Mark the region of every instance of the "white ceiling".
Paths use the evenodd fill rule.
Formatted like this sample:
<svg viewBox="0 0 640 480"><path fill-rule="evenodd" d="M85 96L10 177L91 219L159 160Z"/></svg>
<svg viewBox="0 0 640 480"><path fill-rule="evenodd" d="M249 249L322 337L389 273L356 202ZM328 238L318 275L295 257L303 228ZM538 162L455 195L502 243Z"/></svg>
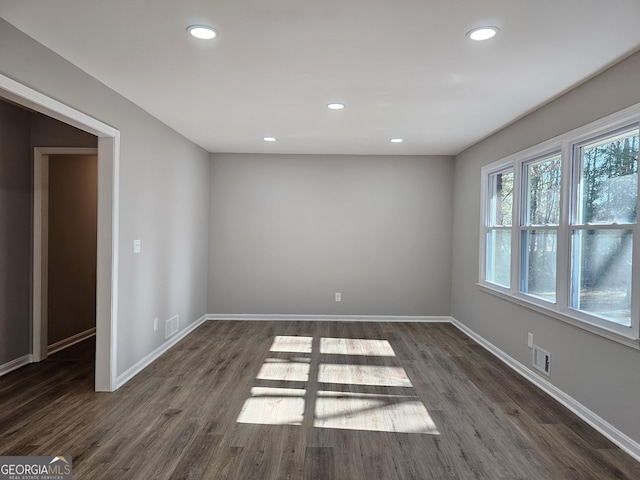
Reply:
<svg viewBox="0 0 640 480"><path fill-rule="evenodd" d="M211 152L387 154L455 154L640 48L640 0L131 0L0 0L0 16ZM474 27L492 24L502 29L497 37L485 42L473 42L464 35ZM192 24L211 24L220 35L209 43L189 36L185 29ZM330 111L325 106L334 100L347 104L343 111ZM392 136L406 139L403 144L390 144ZM263 136L276 136L278 142L264 143Z"/></svg>

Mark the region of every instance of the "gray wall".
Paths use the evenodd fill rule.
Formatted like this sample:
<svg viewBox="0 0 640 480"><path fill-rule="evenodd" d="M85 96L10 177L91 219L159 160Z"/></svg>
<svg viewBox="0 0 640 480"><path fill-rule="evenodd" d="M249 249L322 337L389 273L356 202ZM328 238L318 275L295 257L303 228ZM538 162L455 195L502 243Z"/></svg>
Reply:
<svg viewBox="0 0 640 480"><path fill-rule="evenodd" d="M449 315L452 183L452 157L386 156L331 156L212 154L211 165L209 295L209 312L219 314L253 314ZM342 303L334 302L334 292L342 292Z"/></svg>
<svg viewBox="0 0 640 480"><path fill-rule="evenodd" d="M49 160L48 246L48 295L47 322L48 346L96 327L96 273L97 251L97 166L97 155L50 155Z"/></svg>
<svg viewBox="0 0 640 480"><path fill-rule="evenodd" d="M0 102L0 365L30 353L30 327L29 323L31 299L30 294L31 251L30 197L31 185L30 152L30 113L5 102Z"/></svg>
<svg viewBox="0 0 640 480"><path fill-rule="evenodd" d="M120 168L119 277L118 290L117 373L121 373L151 352L164 342L163 328L153 332L153 318L158 317L161 324L172 315L179 314L181 330L206 313L207 297L208 184L209 154L84 72L4 21L0 19L0 73L12 78L117 128L121 133ZM132 255L133 239L142 239L142 254Z"/></svg>
<svg viewBox="0 0 640 480"><path fill-rule="evenodd" d="M452 315L460 321L514 358L527 366L531 365L532 353L526 344L527 332L534 333L536 344L552 354L551 382L590 409L637 441L640 441L640 417L636 413L640 391L640 352L480 291L476 285L478 279L480 204L481 166L639 102L640 53L629 58L528 116L458 155L455 162L455 177L452 279Z"/></svg>

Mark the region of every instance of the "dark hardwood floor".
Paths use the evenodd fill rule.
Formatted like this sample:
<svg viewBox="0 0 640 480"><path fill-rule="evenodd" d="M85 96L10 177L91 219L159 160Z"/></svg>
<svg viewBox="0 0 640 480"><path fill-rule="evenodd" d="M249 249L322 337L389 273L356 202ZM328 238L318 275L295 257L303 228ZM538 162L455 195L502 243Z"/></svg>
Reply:
<svg viewBox="0 0 640 480"><path fill-rule="evenodd" d="M535 388L450 324L299 322L207 322L115 393L93 393L93 341L85 342L0 378L0 455L72 455L74 479L336 479L340 480L375 479L640 479L640 464L547 395Z"/></svg>

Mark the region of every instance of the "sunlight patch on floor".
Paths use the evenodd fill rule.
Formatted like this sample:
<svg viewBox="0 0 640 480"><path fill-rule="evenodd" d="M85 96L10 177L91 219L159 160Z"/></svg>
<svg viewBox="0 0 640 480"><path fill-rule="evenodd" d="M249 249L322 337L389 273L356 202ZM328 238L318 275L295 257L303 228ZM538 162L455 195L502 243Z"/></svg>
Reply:
<svg viewBox="0 0 640 480"><path fill-rule="evenodd" d="M390 387L412 387L412 384L403 367L386 366L364 365L320 364L319 368L318 381L322 383L328 383L354 385L387 386Z"/></svg>
<svg viewBox="0 0 640 480"><path fill-rule="evenodd" d="M439 433L436 426L424 405L417 397L413 397L390 395L351 393L325 391L318 391L315 408L314 426L320 428L326 428L404 433L435 434Z"/></svg>
<svg viewBox="0 0 640 480"><path fill-rule="evenodd" d="M389 342L385 340L359 339L337 338L320 338L320 354L327 354L350 355L373 356L384 356L395 357L395 353Z"/></svg>
<svg viewBox="0 0 640 480"><path fill-rule="evenodd" d="M260 380L298 381L305 382L309 379L310 364L306 362L290 361L279 359L266 358L256 378Z"/></svg>
<svg viewBox="0 0 640 480"><path fill-rule="evenodd" d="M252 387L237 419L237 423L269 425L301 425L305 422L305 405L308 413L313 411L313 417L306 420L317 428L439 435L438 430L425 406L417 396L405 369L397 364L398 360L388 340L337 338L322 337L314 342L314 338L306 336L275 336L270 348L271 354L264 361L256 377L261 385ZM341 360L330 355L349 355L350 364L328 362ZM369 363L385 363L393 365L373 365ZM296 384L284 384L279 382L299 382ZM314 346L318 349L314 357ZM290 385L296 388L282 388Z"/></svg>
<svg viewBox="0 0 640 480"><path fill-rule="evenodd" d="M312 353L312 345L313 337L284 336L276 336L269 351L276 352L305 353Z"/></svg>
<svg viewBox="0 0 640 480"><path fill-rule="evenodd" d="M246 400L236 422L241 423L276 425L301 425L303 421L305 402L304 396L307 392L303 389L253 387L251 390L251 396Z"/></svg>

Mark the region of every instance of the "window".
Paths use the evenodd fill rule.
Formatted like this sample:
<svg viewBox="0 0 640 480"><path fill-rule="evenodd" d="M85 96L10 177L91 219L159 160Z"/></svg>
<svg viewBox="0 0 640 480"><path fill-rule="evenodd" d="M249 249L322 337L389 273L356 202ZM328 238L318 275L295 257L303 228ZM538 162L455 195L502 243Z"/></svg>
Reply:
<svg viewBox="0 0 640 480"><path fill-rule="evenodd" d="M523 218L521 232L521 291L552 302L556 301L556 268L558 231L560 216L560 197L561 155L555 155L551 157L523 164L524 205Z"/></svg>
<svg viewBox="0 0 640 480"><path fill-rule="evenodd" d="M514 176L513 169L489 174L489 189L490 195L486 229L486 263L487 267L486 274L487 281L509 288L510 282L511 235L513 201L513 180Z"/></svg>
<svg viewBox="0 0 640 480"><path fill-rule="evenodd" d="M578 326L639 348L640 273L634 273L633 261L640 253L640 236L637 230L638 186L638 167L640 104L624 111L508 157L482 169L482 211L480 285L489 291Z"/></svg>
<svg viewBox="0 0 640 480"><path fill-rule="evenodd" d="M572 225L571 307L626 326L631 326L632 262L633 229L628 228L636 224L638 180L638 127L597 141L575 146L575 168L578 172L575 185L575 218Z"/></svg>

